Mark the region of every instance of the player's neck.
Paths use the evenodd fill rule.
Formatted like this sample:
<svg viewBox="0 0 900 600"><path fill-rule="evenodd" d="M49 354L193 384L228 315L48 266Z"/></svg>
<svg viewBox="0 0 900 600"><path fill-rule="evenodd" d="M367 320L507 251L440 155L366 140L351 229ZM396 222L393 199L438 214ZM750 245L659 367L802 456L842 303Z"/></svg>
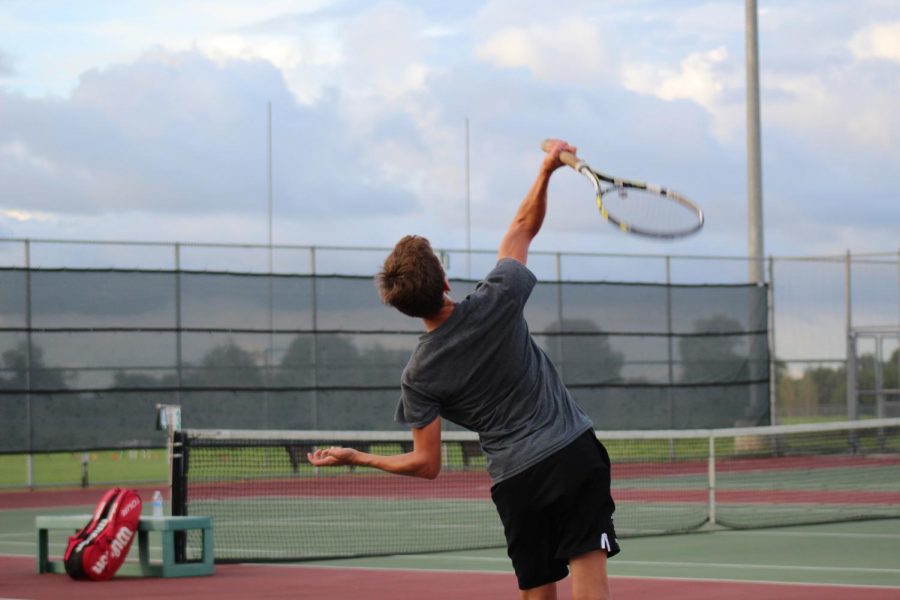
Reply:
<svg viewBox="0 0 900 600"><path fill-rule="evenodd" d="M444 296L444 303L440 311L433 316L428 318L422 318L427 331L430 332L439 327L449 318L455 308L456 304L446 293Z"/></svg>

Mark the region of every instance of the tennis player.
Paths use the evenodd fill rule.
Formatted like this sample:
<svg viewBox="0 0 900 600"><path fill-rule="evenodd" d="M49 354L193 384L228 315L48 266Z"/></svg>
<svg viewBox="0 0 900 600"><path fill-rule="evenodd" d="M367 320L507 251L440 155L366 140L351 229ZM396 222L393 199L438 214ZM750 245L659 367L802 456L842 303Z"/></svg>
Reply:
<svg viewBox="0 0 900 600"><path fill-rule="evenodd" d="M347 448L318 449L307 457L316 466L353 465L374 467L392 473L434 479L441 469L441 419L446 419L478 433L493 485L490 492L504 526L508 547L523 600L556 599L556 583L571 572L573 597L577 600L609 598L606 558L619 552L612 517L615 506L610 493L610 465L607 452L594 435L592 423L568 392L551 361L531 337L522 312L537 279L526 267L529 245L541 228L546 212L548 186L552 173L562 166L560 151L577 151L558 139L551 143L531 189L526 195L500 245L497 265L467 298L454 302L443 267L426 239L415 236L403 237L387 258L377 280L382 299L405 314L422 319L426 330L401 376L401 398L394 418L412 429L413 451L385 457Z"/></svg>

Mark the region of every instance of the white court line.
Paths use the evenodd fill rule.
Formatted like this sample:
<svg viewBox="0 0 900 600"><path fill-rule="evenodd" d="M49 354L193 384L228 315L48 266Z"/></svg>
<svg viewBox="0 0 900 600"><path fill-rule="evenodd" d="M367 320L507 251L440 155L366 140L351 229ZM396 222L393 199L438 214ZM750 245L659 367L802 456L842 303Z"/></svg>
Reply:
<svg viewBox="0 0 900 600"><path fill-rule="evenodd" d="M27 542L25 541L10 541L6 542L3 542L3 545L8 546L29 546L36 547L37 543L34 541ZM56 547L67 547L68 543L62 543L50 542L47 546L51 548Z"/></svg>
<svg viewBox="0 0 900 600"><path fill-rule="evenodd" d="M881 573L900 574L900 569L853 567L825 566L771 565L764 564L702 563L659 561L626 561L614 561L618 564L633 566L666 566L700 568L724 568L747 569L765 569L793 571L833 572L838 571L852 573Z"/></svg>
<svg viewBox="0 0 900 600"><path fill-rule="evenodd" d="M897 586L865 584L829 583L796 582L767 580L747 580L728 578L715 578L656 576L627 576L610 574L610 579L626 579L699 582L773 585L778 586L835 587L857 589L855 588L898 590ZM474 574L482 574L508 576L512 575L511 566L509 572L465 569L439 568L412 568L328 565L318 565L314 563L298 563L294 564L286 563L247 563L242 566L255 567L269 567L311 569L348 570L399 572L447 573Z"/></svg>
<svg viewBox="0 0 900 600"><path fill-rule="evenodd" d="M793 571L799 570L816 572L821 571L831 572L836 571L866 573L883 573L900 574L900 569L853 567L824 566L770 565L766 564L679 562L669 561L633 561L617 559L611 559L610 565L617 566L662 566L700 568L766 569ZM451 560L494 562L508 562L509 558L456 555L454 556L442 556L440 560ZM404 555L403 559L422 560L434 560L435 556L423 555Z"/></svg>
<svg viewBox="0 0 900 600"><path fill-rule="evenodd" d="M754 535L757 536L778 536L801 537L822 537L855 538L866 539L870 538L891 539L900 539L900 533L895 534L887 533L864 533L842 532L813 532L791 531L754 531L741 530L737 531L720 531L712 532L716 535L729 534L740 536Z"/></svg>
<svg viewBox="0 0 900 600"><path fill-rule="evenodd" d="M610 575L610 579L626 579L649 580L674 581L717 582L735 583L740 584L756 584L782 586L804 586L823 587L830 588L834 587L843 588L860 588L875 589L898 590L898 586L866 584L824 583L801 582L758 580L725 579L703 578L684 577L630 576Z"/></svg>

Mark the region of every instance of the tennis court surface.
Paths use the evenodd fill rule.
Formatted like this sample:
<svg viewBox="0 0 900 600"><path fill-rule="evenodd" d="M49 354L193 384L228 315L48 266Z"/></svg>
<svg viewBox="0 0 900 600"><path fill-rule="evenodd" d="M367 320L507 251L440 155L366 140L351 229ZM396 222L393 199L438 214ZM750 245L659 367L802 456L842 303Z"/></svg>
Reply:
<svg viewBox="0 0 900 600"><path fill-rule="evenodd" d="M219 564L213 577L182 579L144 579L120 577L108 583L77 583L61 575L36 575L34 517L39 514L73 514L89 512L98 490L0 493L0 597L21 599L70 598L228 598L389 599L426 598L430 600L515 598L515 581L503 548L289 563ZM866 600L900 599L900 519L883 519L741 531L729 530L681 535L651 536L623 540L623 553L610 561L611 587L615 598L734 599L809 599L850 598ZM51 536L51 552L59 556L64 548L64 535ZM561 585L561 599L569 596L566 584Z"/></svg>

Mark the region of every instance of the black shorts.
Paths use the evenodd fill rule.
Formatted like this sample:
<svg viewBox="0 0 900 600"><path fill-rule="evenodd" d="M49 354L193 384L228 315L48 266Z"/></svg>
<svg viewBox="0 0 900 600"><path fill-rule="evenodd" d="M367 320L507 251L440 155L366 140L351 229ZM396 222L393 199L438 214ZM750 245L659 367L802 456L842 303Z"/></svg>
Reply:
<svg viewBox="0 0 900 600"><path fill-rule="evenodd" d="M570 444L522 472L493 486L491 493L504 527L510 557L521 589L529 589L557 581L567 576L569 559L594 550L604 549L610 557L619 552L612 517L615 507L610 491L610 463L607 451L596 438L592 430L588 430Z"/></svg>

